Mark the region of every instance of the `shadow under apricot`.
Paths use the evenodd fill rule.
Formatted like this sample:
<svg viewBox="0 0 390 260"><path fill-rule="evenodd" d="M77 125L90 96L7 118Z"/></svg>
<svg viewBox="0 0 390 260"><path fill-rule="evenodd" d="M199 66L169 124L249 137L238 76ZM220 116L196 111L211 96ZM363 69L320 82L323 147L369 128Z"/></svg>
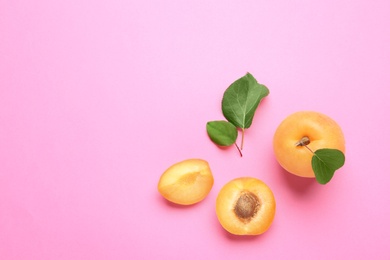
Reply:
<svg viewBox="0 0 390 260"><path fill-rule="evenodd" d="M156 196L158 197L159 203L161 203L167 206L167 207L184 210L194 208L196 208L202 201L199 202L194 204L188 205L182 205L174 203L164 198L158 191Z"/></svg>
<svg viewBox="0 0 390 260"><path fill-rule="evenodd" d="M264 239L267 235L268 232L273 232L271 231L272 225L265 233L258 235L235 235L230 233L224 229L218 220L218 219L216 216L214 220L215 224L215 225L219 226L218 229L220 235L230 241L234 241L235 243L239 243L247 241L258 241Z"/></svg>
<svg viewBox="0 0 390 260"><path fill-rule="evenodd" d="M267 233L271 231L268 230L262 234L258 235L235 235L228 232L224 230L222 231L225 231L225 236L228 240L240 243L242 241L260 241L264 239L266 239ZM221 228L223 229L222 226Z"/></svg>
<svg viewBox="0 0 390 260"><path fill-rule="evenodd" d="M277 167L278 171L278 175L283 182L287 185L294 194L299 195L304 195L313 191L312 187L314 187L319 184L317 182L315 178L308 178L297 176L288 172L284 169L279 166Z"/></svg>

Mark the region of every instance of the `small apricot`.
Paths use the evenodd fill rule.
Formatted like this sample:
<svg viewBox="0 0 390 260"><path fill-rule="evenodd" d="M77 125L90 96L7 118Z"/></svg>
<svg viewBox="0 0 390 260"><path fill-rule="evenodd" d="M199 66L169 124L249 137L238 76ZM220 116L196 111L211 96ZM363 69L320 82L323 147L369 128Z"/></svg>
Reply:
<svg viewBox="0 0 390 260"><path fill-rule="evenodd" d="M326 148L337 149L345 153L345 139L341 127L333 119L326 115L315 111L299 111L287 116L276 129L273 139L273 148L276 159L282 167L287 171L298 176L310 178L315 177L311 162L313 155L311 151L315 151L319 149Z"/></svg>
<svg viewBox="0 0 390 260"><path fill-rule="evenodd" d="M269 187L263 181L250 177L240 177L228 182L220 191L217 197L216 204L216 213L219 221L225 230L232 234L239 235L259 235L265 232L270 226L273 221L275 213L276 205L273 193Z"/></svg>
<svg viewBox="0 0 390 260"><path fill-rule="evenodd" d="M171 166L161 175L158 185L158 190L165 199L174 203L184 205L190 205L201 201L207 196L213 186L214 180L211 170L207 161L200 159L187 159Z"/></svg>

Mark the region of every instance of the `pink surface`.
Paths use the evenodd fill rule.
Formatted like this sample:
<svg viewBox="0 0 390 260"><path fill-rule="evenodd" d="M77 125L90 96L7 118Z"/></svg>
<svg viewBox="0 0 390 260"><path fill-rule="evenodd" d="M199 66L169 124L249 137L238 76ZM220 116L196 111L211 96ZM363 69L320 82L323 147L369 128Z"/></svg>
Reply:
<svg viewBox="0 0 390 260"><path fill-rule="evenodd" d="M390 1L235 1L97 1L0 0L0 259L390 259L389 243L390 239L390 167L388 162L390 95ZM280 121L291 112L310 109L322 112L334 118L344 130L347 142L346 164L328 185L322 186L311 180L298 178L283 171L274 159L272 148L272 136ZM216 195L225 182L240 176L254 176L266 182L274 192L277 202L276 217L271 227L264 235L256 237L237 237L227 234L219 224L214 211ZM206 121L221 119L220 100L227 86L249 71L272 92L261 104L251 127L247 132L243 159L234 148L223 150L211 143L205 131ZM215 179L214 188L204 201L191 207L179 207L168 203L157 193L157 182L162 172L173 163L193 157L209 160Z"/></svg>

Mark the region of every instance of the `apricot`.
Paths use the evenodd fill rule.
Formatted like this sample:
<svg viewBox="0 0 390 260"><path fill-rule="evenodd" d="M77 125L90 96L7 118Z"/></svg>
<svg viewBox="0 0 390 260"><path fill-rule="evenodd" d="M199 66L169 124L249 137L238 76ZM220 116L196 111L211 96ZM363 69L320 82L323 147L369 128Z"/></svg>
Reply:
<svg viewBox="0 0 390 260"><path fill-rule="evenodd" d="M345 141L343 133L339 125L330 117L321 113L312 111L300 111L287 116L276 129L273 139L273 148L276 159L283 168L287 171L298 176L311 178L315 177L311 164L311 160L314 152L319 149L326 148L337 149L345 153Z"/></svg>
<svg viewBox="0 0 390 260"><path fill-rule="evenodd" d="M158 185L158 190L165 199L174 203L184 205L190 205L201 201L209 194L214 182L213 176L209 165L207 161L200 159L187 159L170 166L161 176Z"/></svg>
<svg viewBox="0 0 390 260"><path fill-rule="evenodd" d="M228 182L220 191L217 197L216 204L216 213L219 221L223 228L231 234L240 235L259 235L265 232L270 226L273 221L275 213L276 205L273 193L269 187L262 181L258 179L250 177L240 177Z"/></svg>

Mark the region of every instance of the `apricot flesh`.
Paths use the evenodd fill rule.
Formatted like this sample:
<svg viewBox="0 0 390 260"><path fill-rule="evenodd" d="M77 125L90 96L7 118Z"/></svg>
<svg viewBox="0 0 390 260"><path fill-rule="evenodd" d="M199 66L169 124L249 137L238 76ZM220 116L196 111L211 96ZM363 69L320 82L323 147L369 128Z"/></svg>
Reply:
<svg viewBox="0 0 390 260"><path fill-rule="evenodd" d="M201 201L209 194L214 182L213 176L209 165L207 161L200 159L187 159L170 166L161 176L158 185L158 190L165 199L174 203L182 205L190 205Z"/></svg>
<svg viewBox="0 0 390 260"><path fill-rule="evenodd" d="M216 212L218 220L224 229L230 233L236 235L259 235L268 230L272 223L275 215L276 205L275 199L272 190L262 181L258 179L250 177L241 177L233 180L224 185L217 196L216 205Z"/></svg>
<svg viewBox="0 0 390 260"><path fill-rule="evenodd" d="M276 129L273 140L273 147L275 156L280 165L287 171L298 176L311 178L315 177L312 167L311 162L313 154L316 150L324 148L337 149L345 153L345 141L343 133L339 125L330 117L321 113L313 111L300 111L287 116Z"/></svg>

